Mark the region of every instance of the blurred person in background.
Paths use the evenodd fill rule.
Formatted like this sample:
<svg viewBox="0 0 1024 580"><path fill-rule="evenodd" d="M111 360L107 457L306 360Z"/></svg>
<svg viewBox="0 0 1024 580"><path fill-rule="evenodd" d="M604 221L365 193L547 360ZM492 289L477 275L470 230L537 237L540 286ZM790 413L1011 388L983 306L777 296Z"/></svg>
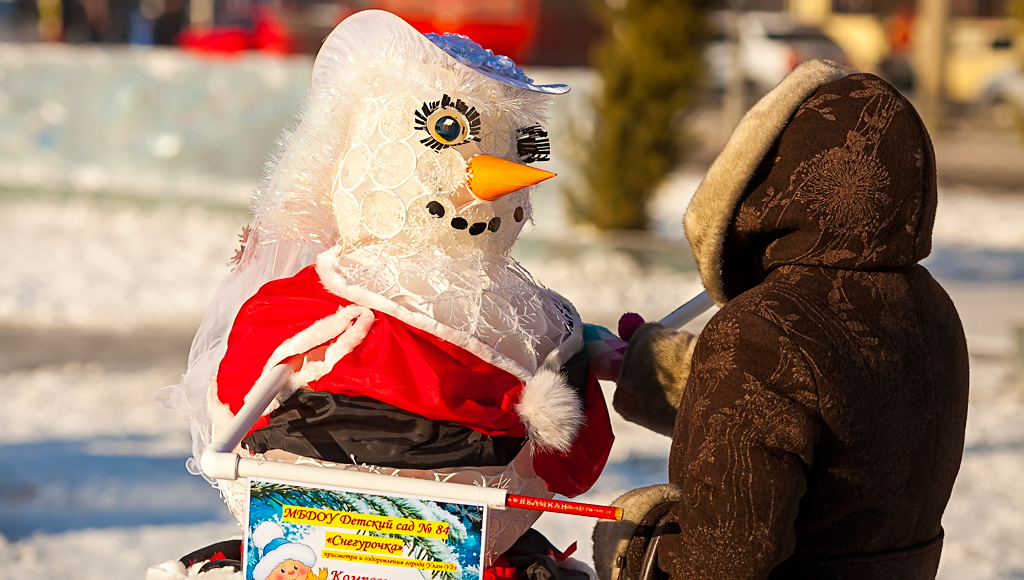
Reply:
<svg viewBox="0 0 1024 580"><path fill-rule="evenodd" d="M0 1L0 41L29 42L39 40L39 10L35 0L13 0L11 1Z"/></svg>
<svg viewBox="0 0 1024 580"><path fill-rule="evenodd" d="M141 0L137 8L132 11L129 22L128 43L138 45L150 45L154 44L154 22L163 11L163 0Z"/></svg>
<svg viewBox="0 0 1024 580"><path fill-rule="evenodd" d="M89 42L106 43L117 43L126 42L128 38L129 0L0 0L0 41L27 42L58 42L76 44Z"/></svg>
<svg viewBox="0 0 1024 580"><path fill-rule="evenodd" d="M886 57L879 65L881 74L901 91L906 92L913 90L913 68L912 61L913 39L913 31L915 24L915 10L913 2L904 2L886 24L886 28L890 51Z"/></svg>
<svg viewBox="0 0 1024 580"><path fill-rule="evenodd" d="M61 29L60 40L66 43L77 44L88 42L93 40L90 28L88 13L80 0L60 0L61 8Z"/></svg>
<svg viewBox="0 0 1024 580"><path fill-rule="evenodd" d="M163 12L155 19L153 26L153 36L154 44L159 45L175 45L181 32L184 28L186 23L186 16L184 4L182 0L165 0Z"/></svg>

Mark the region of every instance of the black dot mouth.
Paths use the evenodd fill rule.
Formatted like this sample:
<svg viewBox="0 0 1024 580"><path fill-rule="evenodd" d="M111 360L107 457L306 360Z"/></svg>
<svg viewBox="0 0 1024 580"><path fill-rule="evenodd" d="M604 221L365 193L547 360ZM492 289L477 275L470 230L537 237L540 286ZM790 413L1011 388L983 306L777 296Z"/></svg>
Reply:
<svg viewBox="0 0 1024 580"><path fill-rule="evenodd" d="M494 217L486 222L475 222L471 225L465 218L459 217L453 217L450 222L452 228L458 230L467 230L471 236L476 236L488 231L495 233L501 228L501 217ZM445 209L440 203L433 201L426 206L429 213L435 217L440 218L444 216ZM515 221L521 221L521 214ZM517 208L517 212L521 212L521 208Z"/></svg>

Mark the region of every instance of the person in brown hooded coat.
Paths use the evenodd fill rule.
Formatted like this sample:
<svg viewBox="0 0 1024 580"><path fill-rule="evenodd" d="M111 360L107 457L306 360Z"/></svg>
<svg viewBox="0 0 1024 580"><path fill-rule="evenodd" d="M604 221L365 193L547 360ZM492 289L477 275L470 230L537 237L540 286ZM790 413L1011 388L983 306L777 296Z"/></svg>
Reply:
<svg viewBox="0 0 1024 580"><path fill-rule="evenodd" d="M746 114L686 209L685 226L707 292L721 308L697 337L655 324L643 324L629 340L613 405L625 418L672 437L668 484L630 491L615 502L626 510L623 522L598 523L594 535L595 566L601 580L631 580L644 578L917 580L935 578L944 534L940 524L962 457L968 397L968 355L960 318L946 293L919 262L929 254L937 198L934 155L926 130L910 103L884 80L821 60L801 65Z"/></svg>

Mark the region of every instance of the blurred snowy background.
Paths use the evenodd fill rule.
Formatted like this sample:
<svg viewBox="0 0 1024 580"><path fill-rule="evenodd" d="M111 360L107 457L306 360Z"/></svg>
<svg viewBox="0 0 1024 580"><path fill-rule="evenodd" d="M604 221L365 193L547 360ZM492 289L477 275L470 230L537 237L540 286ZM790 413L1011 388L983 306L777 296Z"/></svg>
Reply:
<svg viewBox="0 0 1024 580"><path fill-rule="evenodd" d="M192 335L227 267L247 218L246 201L276 135L290 120L312 67L309 58L201 60L172 51L137 52L53 47L29 52L19 45L0 45L0 396L7 402L0 406L0 570L28 570L37 578L139 579L147 566L240 533L215 490L183 468L191 446L186 421L154 402L153 392L180 379ZM934 252L926 263L950 293L964 320L971 352L972 394L963 466L944 520L947 535L939 578L1024 579L1024 254L1024 146L1014 132L983 127L967 119L935 136L941 183ZM716 107L703 107L692 116L697 151L662 187L654 204L652 236L606 238L568 223L561 205L562 188L574 184L572 127L584 124L593 73L585 70L530 70L533 77L572 84L575 91L557 101L551 126L554 156L549 168L560 174L536 193L536 217L515 252L539 281L569 297L587 320L611 326L626 309L656 320L701 290L680 225L686 204L723 137ZM607 471L583 501L608 502L631 487L666 481L668 440L614 418L617 439ZM537 524L561 549L579 541L577 557L589 561L591 520L546 514Z"/></svg>

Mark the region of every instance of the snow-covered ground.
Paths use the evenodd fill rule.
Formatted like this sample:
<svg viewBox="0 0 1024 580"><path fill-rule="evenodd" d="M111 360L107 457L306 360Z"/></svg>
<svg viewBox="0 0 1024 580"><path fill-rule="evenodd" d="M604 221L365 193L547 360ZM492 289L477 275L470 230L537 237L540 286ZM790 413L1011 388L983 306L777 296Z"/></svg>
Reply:
<svg viewBox="0 0 1024 580"><path fill-rule="evenodd" d="M35 578L140 579L146 566L169 559L239 532L214 490L183 468L190 442L186 422L154 402L153 392L179 379L187 352L180 352L180 364L160 362L132 366L83 362L0 368L0 520L0 570L28 570ZM55 329L126 334L157 330L185 334L195 328L231 257L246 214L241 208L88 196L26 195L8 192L0 195L0 329ZM1012 579L1024 577L1024 378L1013 381L1013 355L1024 335L1024 197L943 191L936 228L936 251L929 263L958 305L968 333L972 356L972 397L963 467L944 521L947 536L940 578ZM670 266L642 265L627 254L596 244L582 253L553 252L550 239L569 239L564 222L550 223L542 211L522 247L521 260L540 281L571 298L585 318L611 326L625 309L655 320L700 290L696 274ZM630 487L665 481L669 441L613 417L618 438L607 471L584 500L607 503ZM655 205L656 229L668 244L681 238L681 213L700 176L680 173L665 186ZM537 526L562 548L578 540L577 556L589 561L591 520L546 514ZM576 244L587 232L573 231Z"/></svg>

